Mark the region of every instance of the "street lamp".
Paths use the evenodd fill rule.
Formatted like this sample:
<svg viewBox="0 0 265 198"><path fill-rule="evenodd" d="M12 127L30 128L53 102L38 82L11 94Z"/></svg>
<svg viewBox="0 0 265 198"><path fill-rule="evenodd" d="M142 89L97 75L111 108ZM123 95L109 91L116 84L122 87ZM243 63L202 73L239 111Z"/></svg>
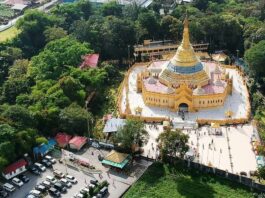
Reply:
<svg viewBox="0 0 265 198"><path fill-rule="evenodd" d="M128 45L128 58L129 68L130 66L130 45Z"/></svg>
<svg viewBox="0 0 265 198"><path fill-rule="evenodd" d="M237 54L237 60L239 57L239 50L238 49L236 50Z"/></svg>

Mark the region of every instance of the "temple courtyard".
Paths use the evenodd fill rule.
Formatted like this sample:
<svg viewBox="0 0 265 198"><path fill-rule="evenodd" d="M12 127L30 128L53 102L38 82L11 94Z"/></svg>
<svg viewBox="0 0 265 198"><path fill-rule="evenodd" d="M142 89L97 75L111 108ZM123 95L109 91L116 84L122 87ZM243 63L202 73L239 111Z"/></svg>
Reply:
<svg viewBox="0 0 265 198"><path fill-rule="evenodd" d="M234 112L231 118L236 119L245 118L247 117L249 102L248 95L248 91L246 87L243 82L243 76L239 75L237 69L230 69L226 68L226 72L232 77L233 81L233 86L232 95L228 95L226 99L223 107L211 108L203 110L196 112L188 112L185 116L185 121L190 121L194 122L198 119L207 119L222 120L226 119L226 112L229 111ZM136 86L136 82L137 74L146 69L147 68L139 63L138 65L133 67L130 72L128 78L128 94L126 94L127 91L125 85L123 88L121 104L121 109L123 113L125 113L126 105L126 101L129 101L129 106L132 114L137 115L136 109L139 107L142 109L141 116L150 117L165 117L175 121L175 122L180 123L182 122L182 118L179 116L178 112L173 112L168 109L164 108L148 106L143 101L142 93L137 93ZM214 64L208 63L209 68L214 67ZM126 100L126 96L128 99Z"/></svg>
<svg viewBox="0 0 265 198"><path fill-rule="evenodd" d="M245 124L247 125L242 125L226 127L221 127L218 129L213 129L207 125L196 130L190 129L186 129L182 131L189 135L189 140L190 152L188 153L193 153L195 157L194 161L202 164L214 167L233 173L239 173L243 171L249 174L249 171L255 171L257 167L256 157L254 152L252 149L251 141L253 137L258 138L258 135L251 124ZM150 135L148 143L144 147L144 153L143 155L154 159L158 156L159 152L157 148L157 144L156 140L159 134L163 132L163 125L146 125L146 129ZM215 135L215 132L222 132L222 135Z"/></svg>

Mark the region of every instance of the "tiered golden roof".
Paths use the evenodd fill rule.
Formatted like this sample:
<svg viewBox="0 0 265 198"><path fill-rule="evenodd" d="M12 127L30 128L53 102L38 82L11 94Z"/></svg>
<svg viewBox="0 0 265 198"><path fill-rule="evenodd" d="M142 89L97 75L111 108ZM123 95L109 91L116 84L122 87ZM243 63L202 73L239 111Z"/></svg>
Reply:
<svg viewBox="0 0 265 198"><path fill-rule="evenodd" d="M189 33L188 21L188 17L186 16L184 21L184 25L183 38L180 46L179 46L177 51L175 55L171 60L171 63L175 66L187 66L187 67L196 65L200 62L196 55L192 46L190 42Z"/></svg>

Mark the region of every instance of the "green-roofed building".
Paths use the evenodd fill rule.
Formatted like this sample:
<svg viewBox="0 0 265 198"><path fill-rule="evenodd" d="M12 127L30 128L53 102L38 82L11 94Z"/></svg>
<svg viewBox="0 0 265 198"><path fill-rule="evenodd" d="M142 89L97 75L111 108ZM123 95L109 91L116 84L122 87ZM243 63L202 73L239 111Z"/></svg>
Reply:
<svg viewBox="0 0 265 198"><path fill-rule="evenodd" d="M122 169L130 162L132 158L131 157L129 154L121 153L118 152L114 150L113 150L102 160L102 164L117 168Z"/></svg>

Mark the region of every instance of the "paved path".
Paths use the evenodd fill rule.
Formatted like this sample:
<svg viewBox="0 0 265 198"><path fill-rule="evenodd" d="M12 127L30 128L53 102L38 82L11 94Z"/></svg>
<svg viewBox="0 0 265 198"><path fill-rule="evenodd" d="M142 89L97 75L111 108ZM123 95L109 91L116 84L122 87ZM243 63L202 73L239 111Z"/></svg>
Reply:
<svg viewBox="0 0 265 198"><path fill-rule="evenodd" d="M19 18L23 17L23 15L19 16L9 21L8 24L4 25L0 25L0 32L5 30L13 26ZM37 8L37 10L44 11L46 12L47 11L50 9L50 5L51 6L57 2L59 0L52 0L52 1L45 4Z"/></svg>

